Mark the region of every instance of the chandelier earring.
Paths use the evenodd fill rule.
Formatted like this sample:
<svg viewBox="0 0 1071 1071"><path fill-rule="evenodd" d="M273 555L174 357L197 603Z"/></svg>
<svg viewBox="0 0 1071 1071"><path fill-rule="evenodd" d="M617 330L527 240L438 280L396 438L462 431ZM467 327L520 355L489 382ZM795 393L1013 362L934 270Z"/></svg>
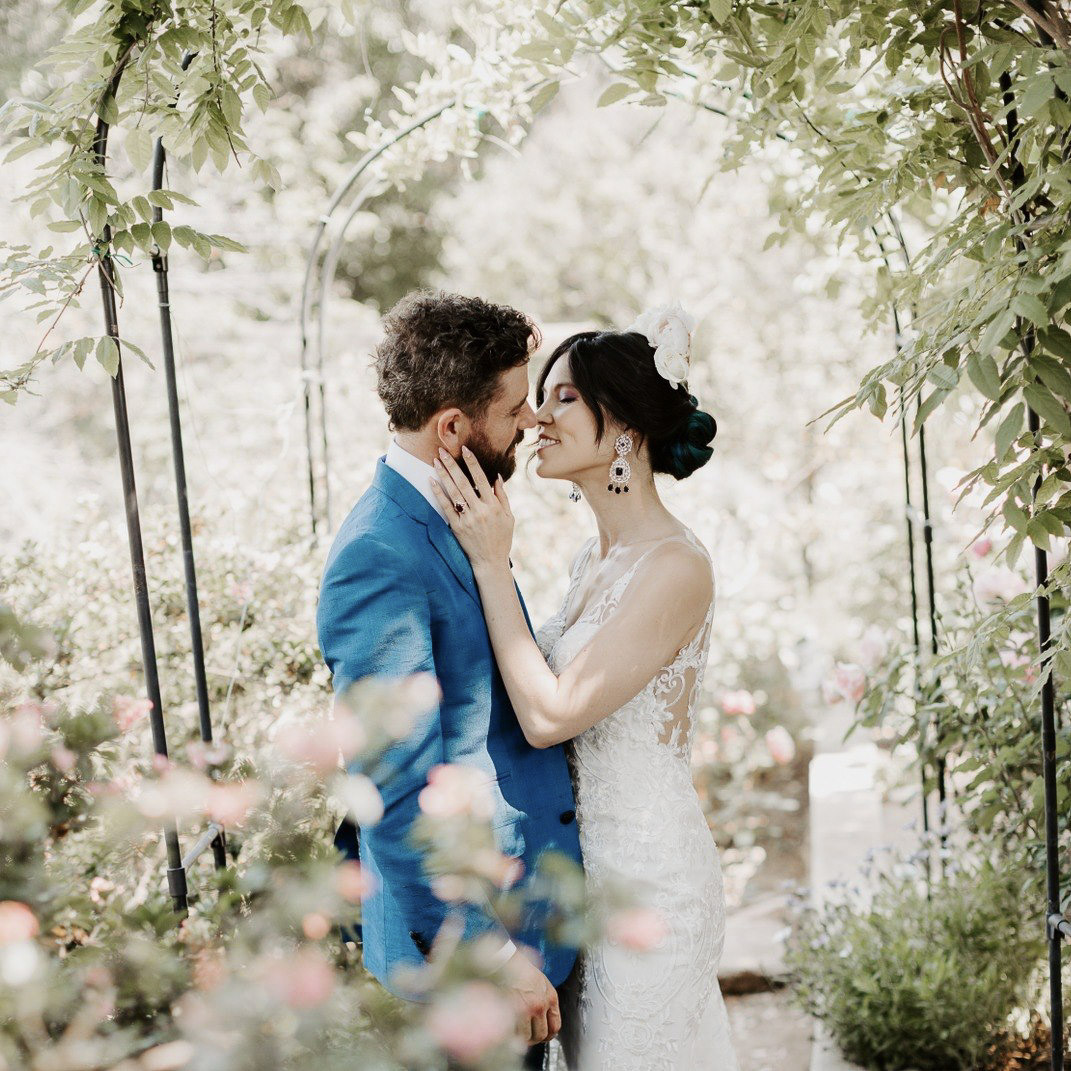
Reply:
<svg viewBox="0 0 1071 1071"><path fill-rule="evenodd" d="M608 490L618 494L629 491L628 483L631 477L631 466L626 456L633 450L633 441L629 433L623 433L616 438L614 445L616 456L610 467Z"/></svg>
<svg viewBox="0 0 1071 1071"><path fill-rule="evenodd" d="M575 503L581 501L581 490L579 486L576 482L573 481L568 498Z"/></svg>

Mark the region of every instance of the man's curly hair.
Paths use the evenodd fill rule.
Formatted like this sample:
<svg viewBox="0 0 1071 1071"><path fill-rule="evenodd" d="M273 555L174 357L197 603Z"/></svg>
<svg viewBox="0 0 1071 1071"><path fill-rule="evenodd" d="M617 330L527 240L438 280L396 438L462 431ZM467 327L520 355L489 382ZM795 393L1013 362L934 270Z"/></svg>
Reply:
<svg viewBox="0 0 1071 1071"><path fill-rule="evenodd" d="M384 320L385 336L373 354L378 393L384 404L393 430L420 430L435 413L454 405L476 421L496 392L500 373L527 362L539 343L539 333L534 323L520 311L475 297L422 290L407 295L392 308Z"/></svg>

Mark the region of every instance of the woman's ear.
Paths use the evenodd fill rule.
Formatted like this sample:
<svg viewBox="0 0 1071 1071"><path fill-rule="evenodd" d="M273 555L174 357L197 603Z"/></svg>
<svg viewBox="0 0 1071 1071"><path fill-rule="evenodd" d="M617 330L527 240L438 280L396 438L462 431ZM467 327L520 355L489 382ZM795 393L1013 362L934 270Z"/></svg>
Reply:
<svg viewBox="0 0 1071 1071"><path fill-rule="evenodd" d="M463 445L467 442L471 432L471 420L459 409L455 407L441 411L436 418L436 432L440 444L455 458L459 456Z"/></svg>

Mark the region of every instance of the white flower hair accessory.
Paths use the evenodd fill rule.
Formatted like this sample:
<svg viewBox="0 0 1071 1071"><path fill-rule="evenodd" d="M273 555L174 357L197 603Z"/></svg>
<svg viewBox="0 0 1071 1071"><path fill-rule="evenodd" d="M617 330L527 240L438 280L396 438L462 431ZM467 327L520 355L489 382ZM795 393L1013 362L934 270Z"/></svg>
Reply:
<svg viewBox="0 0 1071 1071"><path fill-rule="evenodd" d="M696 325L695 319L686 312L679 301L672 304L656 306L643 312L625 331L644 334L651 346L655 348L654 360L657 371L675 388L687 379L690 363L691 335Z"/></svg>

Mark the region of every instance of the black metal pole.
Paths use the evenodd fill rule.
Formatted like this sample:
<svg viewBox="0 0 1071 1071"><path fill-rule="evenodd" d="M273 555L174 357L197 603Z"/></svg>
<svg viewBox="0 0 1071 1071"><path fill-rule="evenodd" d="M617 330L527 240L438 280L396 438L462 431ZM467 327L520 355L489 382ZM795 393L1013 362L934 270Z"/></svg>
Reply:
<svg viewBox="0 0 1071 1071"><path fill-rule="evenodd" d="M1063 916L1060 905L1060 878L1058 846L1057 799L1055 756L1055 713L1054 684L1051 659L1050 605L1045 586L1048 580L1047 555L1043 549L1035 545L1035 571L1038 588L1036 610L1041 668L1044 678L1041 694L1043 786L1044 790L1046 869L1046 935L1048 951L1051 1039L1050 1054L1050 1071L1064 1071L1064 1032L1061 964L1061 940L1071 935L1071 925ZM1027 180L1018 152L1018 116L1008 71L1001 71L999 81L1006 110L1005 121L1008 139L1008 155L1013 189L1020 190ZM1017 317L1015 326L1025 357L1029 358L1035 343L1034 329L1024 330L1022 320ZM1028 427L1037 449L1041 448L1039 419L1032 407L1027 406ZM1039 471L1031 492L1035 501L1044 475ZM1024 252L1023 238L1016 238L1018 252ZM1043 29L1042 34L1049 48L1053 44Z"/></svg>
<svg viewBox="0 0 1071 1071"><path fill-rule="evenodd" d="M100 239L98 265L106 333L113 340L117 353L117 368L112 380L112 394L136 607L141 641L144 673L148 697L151 703L150 721L154 753L167 757L167 748L145 565L123 373L114 285L115 269L110 253L111 230L106 224ZM164 822L164 835L167 857L167 881L174 908L178 914L185 914L188 906L186 876L181 860L176 823L170 818ZM103 174L105 168L109 127L103 118L98 118L93 154ZM125 66L120 64L105 92L105 100L113 100Z"/></svg>
<svg viewBox="0 0 1071 1071"><path fill-rule="evenodd" d="M927 581L928 609L931 655L936 658L939 645L938 637L933 550L933 535L929 496L928 471L925 442L925 426L923 421L918 430L920 475L923 507L923 547ZM941 813L940 830L940 840L943 848L947 846L947 782L945 757L941 754L938 737L935 741L935 768L938 796ZM917 412L921 405L921 399L916 397ZM942 856L941 866L943 871L944 861Z"/></svg>
<svg viewBox="0 0 1071 1071"><path fill-rule="evenodd" d="M899 388L900 408L900 425L904 478L904 493L913 647L915 654L915 693L917 702L920 696L919 682L922 664L913 511L910 470L910 457L907 426L907 414L903 386ZM927 784L926 741L924 737L920 743L921 810L924 834L929 831L930 826ZM906 266L910 271L911 261L905 239L893 212L886 212L887 221L900 247ZM891 302L895 350L898 356L903 348L903 332L899 310L895 302ZM870 227L886 269L891 273L891 265L882 236L876 227Z"/></svg>
<svg viewBox="0 0 1071 1071"><path fill-rule="evenodd" d="M190 517L175 363L168 283L168 258L157 246L153 251L152 261L156 277L173 462L183 557L186 595L201 739L208 744L213 740L210 706L206 675L194 553ZM156 139L154 154L152 187L154 191L162 188L166 155L161 139ZM211 841L216 868L226 867L226 850L223 832ZM155 206L153 212L154 221L159 222L163 220L162 208ZM184 70L194 55L188 54L183 61Z"/></svg>

